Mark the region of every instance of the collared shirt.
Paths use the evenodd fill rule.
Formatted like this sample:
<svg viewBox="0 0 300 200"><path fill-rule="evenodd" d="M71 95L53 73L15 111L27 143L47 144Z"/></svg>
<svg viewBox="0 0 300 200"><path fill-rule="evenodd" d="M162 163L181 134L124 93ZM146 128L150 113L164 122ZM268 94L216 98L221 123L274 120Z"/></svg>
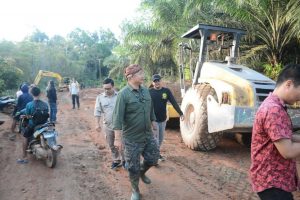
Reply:
<svg viewBox="0 0 300 200"><path fill-rule="evenodd" d="M78 83L77 85L74 81L72 84L71 82L69 89L71 94L74 95L78 95L79 91L79 88Z"/></svg>
<svg viewBox="0 0 300 200"><path fill-rule="evenodd" d="M292 139L292 125L291 120L287 112L284 104L276 95L270 94L260 106L256 114L252 133L251 156L251 161L250 176L252 183L252 187L255 192L260 192L273 187L281 189L285 191L290 192L297 190L298 179L297 176L296 164L295 160L283 158L274 144L274 142L283 139Z"/></svg>
<svg viewBox="0 0 300 200"><path fill-rule="evenodd" d="M115 91L114 94L110 96L109 96L104 93L101 94L97 96L95 106L94 112L94 116L99 117L101 117L103 114L103 122L106 127L110 129L112 129L112 120L113 112L115 105L117 97L117 93Z"/></svg>
<svg viewBox="0 0 300 200"><path fill-rule="evenodd" d="M113 115L113 130L123 130L123 137L131 141L138 142L142 142L146 141L146 137L152 133L151 122L156 120L154 113L151 97L147 88L140 86L139 90L133 89L129 84L123 88L118 94L116 104Z"/></svg>

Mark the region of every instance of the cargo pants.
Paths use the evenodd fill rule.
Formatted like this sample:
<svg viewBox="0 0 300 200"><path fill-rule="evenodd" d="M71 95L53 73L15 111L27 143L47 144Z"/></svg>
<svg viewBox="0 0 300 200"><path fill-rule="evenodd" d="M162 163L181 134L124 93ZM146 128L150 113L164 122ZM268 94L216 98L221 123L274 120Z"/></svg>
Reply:
<svg viewBox="0 0 300 200"><path fill-rule="evenodd" d="M112 159L114 163L118 163L122 161L124 161L124 150L122 142L122 138L121 135L115 135L114 131L109 128L108 129L105 125L104 128L106 142L108 146L111 151L112 157Z"/></svg>
<svg viewBox="0 0 300 200"><path fill-rule="evenodd" d="M141 160L141 156L143 156L144 160L143 162L147 165L149 166L153 166L157 164L159 157L159 150L157 142L152 134L148 136L144 142L139 143L123 138L124 148L125 146L124 154L126 163L126 167L129 173L129 177L139 177L140 175L141 165L140 167Z"/></svg>

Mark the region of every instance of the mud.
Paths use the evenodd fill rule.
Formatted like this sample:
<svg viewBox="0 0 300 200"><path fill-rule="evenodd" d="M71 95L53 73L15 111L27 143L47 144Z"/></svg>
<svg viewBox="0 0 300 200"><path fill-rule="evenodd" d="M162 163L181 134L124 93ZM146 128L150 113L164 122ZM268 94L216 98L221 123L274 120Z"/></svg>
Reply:
<svg viewBox="0 0 300 200"><path fill-rule="evenodd" d="M59 93L58 118L59 123L55 126L59 134L58 140L64 147L58 158L57 168L51 169L47 168L44 163L31 157L28 164L17 164L15 160L21 156L21 136L17 135L16 139L11 142L9 128L11 122L9 116L0 116L6 122L0 126L0 200L54 199L75 200L117 200L130 199L130 186L127 172L121 168L116 171L110 170L111 159L110 152L106 146L103 134L95 130L95 121L93 114L95 99L99 89L86 89L80 97L81 106L80 110L73 110L71 104L71 98L66 92ZM150 169L148 174L152 181L152 185L139 184L143 200L185 200L214 199L219 200L234 199L238 200L242 199L251 200L259 199L252 191L248 178L248 171L250 164L250 149L240 145L232 139L224 138L217 148L211 152L198 152L188 149L182 142L179 129L167 129L165 140L162 147L162 154L166 159L157 166ZM295 199L300 199L300 192L294 192Z"/></svg>

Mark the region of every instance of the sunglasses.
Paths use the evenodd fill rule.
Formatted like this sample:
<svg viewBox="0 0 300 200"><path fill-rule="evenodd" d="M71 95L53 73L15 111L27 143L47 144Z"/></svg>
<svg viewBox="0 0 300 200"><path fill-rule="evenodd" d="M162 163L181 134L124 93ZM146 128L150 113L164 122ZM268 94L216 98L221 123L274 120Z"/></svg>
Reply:
<svg viewBox="0 0 300 200"><path fill-rule="evenodd" d="M161 80L157 79L152 82L161 82L159 81Z"/></svg>

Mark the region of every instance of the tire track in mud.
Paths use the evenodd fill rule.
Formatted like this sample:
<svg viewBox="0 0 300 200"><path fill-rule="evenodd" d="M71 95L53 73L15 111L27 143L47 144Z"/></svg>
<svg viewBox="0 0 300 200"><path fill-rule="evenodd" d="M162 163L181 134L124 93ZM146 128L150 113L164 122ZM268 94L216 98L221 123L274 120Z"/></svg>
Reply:
<svg viewBox="0 0 300 200"><path fill-rule="evenodd" d="M201 173L197 171L191 167L191 161L186 159L183 157L175 157L170 156L172 157L168 157L168 161L170 161L178 167L175 168L178 168L177 173L181 179L182 179L188 184L194 188L195 190L199 192L199 197L200 199L202 195L209 199L225 199L229 197L229 194L225 194L218 191L222 189L221 188L220 185L218 185L208 179ZM214 190L214 194L211 193L212 187ZM199 168L201 168L200 165Z"/></svg>
<svg viewBox="0 0 300 200"><path fill-rule="evenodd" d="M183 169L178 171L179 176L183 176L183 180L187 177L194 179L196 187L200 187L205 188L206 193L215 195L212 199L251 199L255 200L259 198L252 190L248 177L248 171L250 164L250 153L248 149L236 143L235 141L224 138L215 150L210 152L206 152L192 151L186 148L186 147L181 141L180 132L172 130L167 130L166 141L164 142L163 151L166 158L171 164ZM184 169L188 170L183 173Z"/></svg>
<svg viewBox="0 0 300 200"><path fill-rule="evenodd" d="M225 166L214 166L212 161L206 159L205 162L200 162L192 160L189 160L184 157L178 156L171 156L167 159L172 162L180 168L181 170L178 171L179 176L183 179L189 184L197 190L198 190L200 194L205 195L205 198L214 199L258 199L255 193L251 192L251 187L247 179L248 175L246 173L239 170L238 169Z"/></svg>
<svg viewBox="0 0 300 200"><path fill-rule="evenodd" d="M97 149L97 145L91 136L96 134L92 128L94 125L90 119L93 117L93 108L85 105L85 103L89 106L90 102L84 102L91 99L82 98L80 110L72 109L65 112L74 112L74 114L68 116L66 127L62 129L66 130L68 126L72 126L73 133L69 133L70 140L76 142L70 145L72 148L76 149L75 153L71 154L71 160L73 160L71 167L77 175L75 180L78 185L80 199L111 199L122 200L127 199L130 191L124 192L124 189L130 188L127 186L122 186L118 180L125 179L125 171L123 170L115 171L111 170L109 165L110 161L110 151L106 148L100 148L101 150ZM106 146L102 142L106 141L101 141L101 147ZM68 102L67 98L64 102Z"/></svg>
<svg viewBox="0 0 300 200"><path fill-rule="evenodd" d="M88 137L88 132L91 130L90 125L87 120L83 120L85 116L85 110L83 109L78 110L74 109L71 109L71 102L67 95L62 96L63 108L58 115L63 116L58 125L58 129L65 130L65 133L61 133L62 138L69 146L63 149L66 161L68 164L67 168L72 170L73 181L77 188L77 194L72 194L75 195L68 199L114 199L110 192L110 187L104 182L105 178L101 177L99 179L99 163L103 162L104 155L94 146L89 136ZM85 104L82 98L81 100L81 104Z"/></svg>

